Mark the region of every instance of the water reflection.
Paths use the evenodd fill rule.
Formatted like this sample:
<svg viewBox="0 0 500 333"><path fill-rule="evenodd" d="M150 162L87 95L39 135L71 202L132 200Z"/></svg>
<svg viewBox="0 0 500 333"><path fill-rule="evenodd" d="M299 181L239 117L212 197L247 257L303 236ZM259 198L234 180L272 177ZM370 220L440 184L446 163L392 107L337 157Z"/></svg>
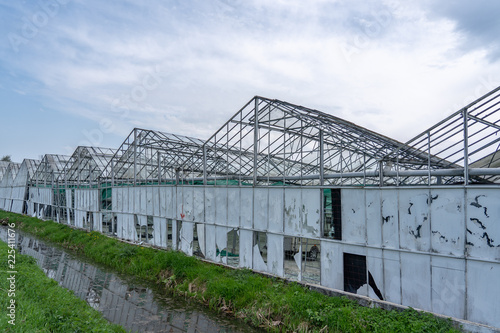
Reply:
<svg viewBox="0 0 500 333"><path fill-rule="evenodd" d="M75 292L77 296L87 301L90 306L103 313L103 316L111 322L118 324L133 332L256 332L256 330L225 318L219 318L200 309L179 301L166 298L159 299L153 289L142 286L122 276L117 275L82 260L64 251L46 244L46 243L16 230L17 249L22 253L34 257L47 276L59 282L60 285ZM7 242L7 233L5 228L0 228L0 240Z"/></svg>

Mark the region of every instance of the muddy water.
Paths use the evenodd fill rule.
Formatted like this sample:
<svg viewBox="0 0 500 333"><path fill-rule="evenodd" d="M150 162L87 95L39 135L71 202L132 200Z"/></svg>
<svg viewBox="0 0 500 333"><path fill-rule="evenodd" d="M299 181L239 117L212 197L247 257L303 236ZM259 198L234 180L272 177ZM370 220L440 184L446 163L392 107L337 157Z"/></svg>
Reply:
<svg viewBox="0 0 500 333"><path fill-rule="evenodd" d="M105 318L133 332L259 332L236 321L217 316L201 307L194 306L180 300L163 297L154 287L128 277L113 273L108 270L47 243L16 230L17 249L23 254L34 257L47 276L55 280L62 286L73 291L80 298L86 300L89 305L102 313ZM6 243L7 237L6 228L0 227L0 239Z"/></svg>

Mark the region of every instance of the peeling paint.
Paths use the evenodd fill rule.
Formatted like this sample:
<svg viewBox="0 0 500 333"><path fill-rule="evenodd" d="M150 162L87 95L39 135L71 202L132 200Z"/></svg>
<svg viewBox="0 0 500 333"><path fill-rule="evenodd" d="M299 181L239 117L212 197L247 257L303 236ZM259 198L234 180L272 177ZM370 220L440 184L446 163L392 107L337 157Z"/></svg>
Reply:
<svg viewBox="0 0 500 333"><path fill-rule="evenodd" d="M476 218L470 218L470 220L477 223L478 225L479 223L480 228L484 230L486 229L486 228L480 220Z"/></svg>

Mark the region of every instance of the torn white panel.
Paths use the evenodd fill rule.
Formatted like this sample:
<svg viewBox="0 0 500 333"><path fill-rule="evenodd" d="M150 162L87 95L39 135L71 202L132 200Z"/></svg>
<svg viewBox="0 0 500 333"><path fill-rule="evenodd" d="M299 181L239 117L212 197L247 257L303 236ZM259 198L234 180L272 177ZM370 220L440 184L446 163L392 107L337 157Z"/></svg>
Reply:
<svg viewBox="0 0 500 333"><path fill-rule="evenodd" d="M268 221L269 219L268 226L268 230L272 232L276 232L280 233L283 232L283 208L284 210L283 189L281 188L269 188L269 202Z"/></svg>
<svg viewBox="0 0 500 333"><path fill-rule="evenodd" d="M500 192L496 189L468 189L467 194L467 215L466 219L467 237L467 252L470 257L500 261Z"/></svg>
<svg viewBox="0 0 500 333"><path fill-rule="evenodd" d="M268 267L268 272L276 275L281 277L285 276L284 275L283 267L284 269L283 255L284 251L283 246L283 239L284 239L283 235L267 234L267 243L268 249L267 253Z"/></svg>
<svg viewBox="0 0 500 333"><path fill-rule="evenodd" d="M390 189L388 190L382 190L381 195L381 201L382 219L380 222L382 226L382 236L383 246L389 248L399 248L399 238L398 236L399 232L398 209L398 194L397 190Z"/></svg>
<svg viewBox="0 0 500 333"><path fill-rule="evenodd" d="M126 208L129 210L127 211L124 206L124 208L127 212L132 214L138 210L139 208L139 206L136 207L135 205L136 201L135 199L136 197L135 192L135 188L133 187L126 187L124 190L124 198L127 197L128 197L128 204ZM125 203L127 201L124 201L124 205Z"/></svg>
<svg viewBox="0 0 500 333"><path fill-rule="evenodd" d="M227 213L228 209L227 188L225 187L216 187L215 190L215 201L216 205L215 214L216 214L215 219L216 223L220 225L227 225Z"/></svg>
<svg viewBox="0 0 500 333"><path fill-rule="evenodd" d="M447 189L432 189L431 194L431 205L430 209L431 221L431 247L433 252L458 256L464 255L465 237L464 204L463 190Z"/></svg>
<svg viewBox="0 0 500 333"><path fill-rule="evenodd" d="M116 213L117 225L116 236L119 238L125 238L124 235L124 231L126 223L124 219L125 214L120 213Z"/></svg>
<svg viewBox="0 0 500 333"><path fill-rule="evenodd" d="M385 294L384 282L383 259L383 250L377 249L367 248L367 252L366 261L369 278L368 292L368 296L374 299L380 299L380 295L385 300L384 292ZM370 283L370 274L373 280L372 282L373 286Z"/></svg>
<svg viewBox="0 0 500 333"><path fill-rule="evenodd" d="M154 216L156 217L153 217L153 229L154 227L153 239L154 245L166 248L167 246L167 230L166 219L158 217Z"/></svg>
<svg viewBox="0 0 500 333"><path fill-rule="evenodd" d="M217 252L216 261L220 262L227 263L227 258L222 255L226 254L227 240L227 233L229 229L225 227L216 226L216 240Z"/></svg>
<svg viewBox="0 0 500 333"><path fill-rule="evenodd" d="M340 290L343 290L343 283L342 244L326 241L321 241L320 245L321 245L320 257L321 259L321 284L324 286Z"/></svg>
<svg viewBox="0 0 500 333"><path fill-rule="evenodd" d="M467 262L467 298L468 302L467 307L467 320L477 322L496 327L500 327L499 305L500 293L500 288L498 288L498 279L500 275L500 263L492 263L469 260Z"/></svg>
<svg viewBox="0 0 500 333"><path fill-rule="evenodd" d="M405 189L399 191L399 210L400 232L400 248L411 250L424 251L428 252L430 249L430 219L429 212L430 204L429 191L426 189Z"/></svg>
<svg viewBox="0 0 500 333"><path fill-rule="evenodd" d="M253 269L259 271L263 272L267 272L267 265L263 259L261 254L260 251L258 244L255 244L253 248Z"/></svg>
<svg viewBox="0 0 500 333"><path fill-rule="evenodd" d="M253 231L249 230L240 230L240 264L239 262L240 267L251 268L252 268L252 255L253 235Z"/></svg>
<svg viewBox="0 0 500 333"><path fill-rule="evenodd" d="M302 189L302 206L301 210L302 214L302 236L310 238L320 238L320 202L322 199L322 190L318 189Z"/></svg>
<svg viewBox="0 0 500 333"><path fill-rule="evenodd" d="M197 223L196 226L196 231L198 239L198 244L203 255L204 257L206 253L205 246L205 225L201 223Z"/></svg>
<svg viewBox="0 0 500 333"><path fill-rule="evenodd" d="M365 204L364 195L365 191L361 189L341 189L341 199L342 207L341 211L342 221L342 240L352 243L366 244L366 239L367 235L365 219Z"/></svg>
<svg viewBox="0 0 500 333"><path fill-rule="evenodd" d="M298 188L285 188L285 196L284 209L285 217L284 228L285 234L292 236L295 235L300 235L301 221L300 213L301 201L301 190Z"/></svg>
<svg viewBox="0 0 500 333"><path fill-rule="evenodd" d="M124 238L128 240L134 241L138 240L137 236L137 232L135 226L135 222L134 215L130 214L124 214L125 227L124 232Z"/></svg>
<svg viewBox="0 0 500 333"><path fill-rule="evenodd" d="M455 259L437 256L433 256L431 264L432 275L432 311L441 314L458 318L465 318L465 261L461 259Z"/></svg>
<svg viewBox="0 0 500 333"><path fill-rule="evenodd" d="M205 209L205 219L206 223L213 224L215 224L215 191L214 187L205 187L205 195L204 199L205 205L204 203Z"/></svg>
<svg viewBox="0 0 500 333"><path fill-rule="evenodd" d="M402 304L413 307L429 311L431 310L431 285L430 256L426 254L422 254L401 252L401 280L402 300Z"/></svg>
<svg viewBox="0 0 500 333"><path fill-rule="evenodd" d="M259 230L263 230L263 231L267 230L268 224L268 192L269 192L267 188L254 188L254 229Z"/></svg>
<svg viewBox="0 0 500 333"><path fill-rule="evenodd" d="M253 219L253 188L249 188L242 187L240 190L240 219L241 227L246 228L251 228L253 227L252 223Z"/></svg>
<svg viewBox="0 0 500 333"><path fill-rule="evenodd" d="M93 230L97 231L102 232L102 214L97 212L94 212L93 215Z"/></svg>
<svg viewBox="0 0 500 333"><path fill-rule="evenodd" d="M145 214L149 215L153 215L153 189L151 186L147 186L146 188L145 186L146 192L146 198L145 196L146 202L146 210Z"/></svg>
<svg viewBox="0 0 500 333"><path fill-rule="evenodd" d="M180 232L180 250L186 254L192 256L193 254L193 233L194 223L192 222L183 221L182 226Z"/></svg>
<svg viewBox="0 0 500 333"><path fill-rule="evenodd" d="M381 214L381 190L366 190L366 216L367 238L367 243L368 245L380 247L382 244L382 227L381 223L382 219Z"/></svg>
<svg viewBox="0 0 500 333"><path fill-rule="evenodd" d="M216 246L216 227L213 225L206 224L208 225L205 225L205 234L206 238L205 242L206 250L206 255L205 253L206 258L213 261L217 261Z"/></svg>
<svg viewBox="0 0 500 333"><path fill-rule="evenodd" d="M194 221L199 222L204 222L205 219L204 214L204 187L194 187L193 190L193 217Z"/></svg>
<svg viewBox="0 0 500 333"><path fill-rule="evenodd" d="M227 188L228 194L228 219L227 217L228 223L227 221L228 226L233 227L239 227L240 223L240 188L236 188L232 187L233 188Z"/></svg>
<svg viewBox="0 0 500 333"><path fill-rule="evenodd" d="M297 277L300 282L302 279L302 272L301 268L302 262L302 250L300 250L300 251L296 253L293 257L293 258L298 270L298 277Z"/></svg>
<svg viewBox="0 0 500 333"><path fill-rule="evenodd" d="M182 224L182 222L176 220L172 220L172 249L174 250L178 250L180 247L179 241L180 237L180 224Z"/></svg>

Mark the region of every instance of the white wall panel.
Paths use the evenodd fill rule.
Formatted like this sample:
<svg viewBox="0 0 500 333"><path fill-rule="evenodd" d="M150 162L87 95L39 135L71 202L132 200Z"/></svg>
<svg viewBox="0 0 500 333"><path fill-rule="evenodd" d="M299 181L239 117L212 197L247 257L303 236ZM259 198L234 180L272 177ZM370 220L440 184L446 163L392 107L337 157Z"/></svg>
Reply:
<svg viewBox="0 0 500 333"><path fill-rule="evenodd" d="M381 212L381 190L366 190L366 217L367 239L367 244L374 246L380 247L382 244L382 224L383 222Z"/></svg>
<svg viewBox="0 0 500 333"><path fill-rule="evenodd" d="M454 259L445 257L433 256L431 261L432 279L432 311L441 314L458 318L465 318L465 261L461 259Z"/></svg>
<svg viewBox="0 0 500 333"><path fill-rule="evenodd" d="M204 222L205 217L204 214L204 188L200 186L201 187L194 187L193 192L193 217L194 221L199 222Z"/></svg>
<svg viewBox="0 0 500 333"><path fill-rule="evenodd" d="M411 250L426 251L430 251L430 218L429 209L430 205L429 192L427 189L406 189L404 190L400 190L399 197L400 244L400 248Z"/></svg>
<svg viewBox="0 0 500 333"><path fill-rule="evenodd" d="M283 188L269 188L269 203L268 210L269 208L268 215L268 231L275 232L279 233L283 232L284 207Z"/></svg>
<svg viewBox="0 0 500 333"><path fill-rule="evenodd" d="M446 254L457 256L464 256L465 233L464 208L464 201L463 190L447 189L432 189L431 194L431 201L430 212L431 218L431 241L432 251L437 253Z"/></svg>
<svg viewBox="0 0 500 333"><path fill-rule="evenodd" d="M320 237L320 214L321 216L320 207L320 202L322 199L322 194L320 189L302 189L302 203L301 207L302 215L302 236L310 238L315 238Z"/></svg>
<svg viewBox="0 0 500 333"><path fill-rule="evenodd" d="M216 249L216 227L213 225L208 224L206 225L205 226L205 235L206 239L205 243L206 249L206 258L209 260L215 261L217 260Z"/></svg>
<svg viewBox="0 0 500 333"><path fill-rule="evenodd" d="M467 194L467 216L466 220L467 236L467 248L468 254L472 257L500 261L500 192L496 189L468 189Z"/></svg>
<svg viewBox="0 0 500 333"><path fill-rule="evenodd" d="M239 227L240 225L240 188L236 188L232 187L227 189L228 191L228 223L227 221L228 226L235 227Z"/></svg>
<svg viewBox="0 0 500 333"><path fill-rule="evenodd" d="M491 263L469 260L467 263L467 298L468 302L467 307L468 320L478 322L497 327L500 327L500 301L499 303L500 295L499 281L500 273L500 264L496 263Z"/></svg>
<svg viewBox="0 0 500 333"><path fill-rule="evenodd" d="M383 294L386 301L393 302L401 305L401 274L400 255L398 251L385 250L383 251L384 265L384 292Z"/></svg>
<svg viewBox="0 0 500 333"><path fill-rule="evenodd" d="M195 224L192 222L183 221L182 223L182 227L180 231L180 236L181 234L180 240L181 244L180 245L180 250L188 255L192 255L193 253L193 230Z"/></svg>
<svg viewBox="0 0 500 333"><path fill-rule="evenodd" d="M300 227L301 229L301 189L297 188L285 188L284 213L285 213L284 220L284 232L288 235L292 236L301 234Z"/></svg>
<svg viewBox="0 0 500 333"><path fill-rule="evenodd" d="M431 311L431 281L430 256L426 254L422 254L402 252L400 255L401 257L401 278L402 300L402 304L416 308Z"/></svg>
<svg viewBox="0 0 500 333"><path fill-rule="evenodd" d="M321 262L321 284L324 286L340 290L343 290L343 271L342 246L341 244L327 241L321 241L321 250L320 254Z"/></svg>
<svg viewBox="0 0 500 333"><path fill-rule="evenodd" d="M216 208L215 197L215 188L213 187L205 187L205 221L210 224L215 224L215 218L216 214L215 212Z"/></svg>
<svg viewBox="0 0 500 333"><path fill-rule="evenodd" d="M399 248L399 231L398 208L398 195L397 190L382 190L381 193L382 225L382 239L384 247L393 248Z"/></svg>
<svg viewBox="0 0 500 333"><path fill-rule="evenodd" d="M365 205L364 190L354 189L341 189L342 217L342 240L351 243L355 243L366 244L367 233L365 219Z"/></svg>
<svg viewBox="0 0 500 333"><path fill-rule="evenodd" d="M215 222L220 225L227 225L228 200L227 198L228 194L227 189L226 187L215 187L215 199L216 205L215 214L216 214L215 218Z"/></svg>
<svg viewBox="0 0 500 333"><path fill-rule="evenodd" d="M268 224L268 192L269 192L267 188L255 188L254 191L254 229L259 230L267 230Z"/></svg>
<svg viewBox="0 0 500 333"><path fill-rule="evenodd" d="M149 215L154 215L153 204L153 187L149 186L147 186L146 188L145 186L146 192L146 198L145 196L146 202L146 214Z"/></svg>
<svg viewBox="0 0 500 333"><path fill-rule="evenodd" d="M240 190L240 219L241 227L246 228L252 228L253 220L253 188L241 187Z"/></svg>
<svg viewBox="0 0 500 333"><path fill-rule="evenodd" d="M379 290L385 300L384 292L385 292L384 284L383 255L383 250L379 249L368 248L366 258L367 270L372 276L376 286ZM371 286L368 286L368 296L374 299L379 299L374 290Z"/></svg>

